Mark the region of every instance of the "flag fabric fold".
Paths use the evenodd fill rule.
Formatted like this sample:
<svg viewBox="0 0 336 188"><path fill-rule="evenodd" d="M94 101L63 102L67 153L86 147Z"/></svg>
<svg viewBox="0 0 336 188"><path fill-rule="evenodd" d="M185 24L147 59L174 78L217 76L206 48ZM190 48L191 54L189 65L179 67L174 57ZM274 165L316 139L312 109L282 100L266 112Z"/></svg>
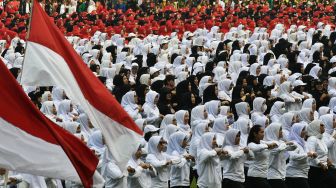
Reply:
<svg viewBox="0 0 336 188"><path fill-rule="evenodd" d="M59 179L81 182L86 188L91 187L102 187L104 182L100 174L96 171L98 163L98 159L90 149L79 139L51 121L38 110L30 100L2 61L0 59L0 73L1 77L0 82L0 136L1 140L0 145L0 166L7 169L30 174Z"/></svg>
<svg viewBox="0 0 336 188"><path fill-rule="evenodd" d="M106 88L90 70L57 27L43 10L36 0L34 0L29 36L27 40L26 52L21 79L21 84L29 86L60 86L65 90L67 95L75 104L79 104L88 115L94 126L100 129L104 137L105 142L112 155L113 159L121 170L126 171L126 165L137 145L143 133Z"/></svg>

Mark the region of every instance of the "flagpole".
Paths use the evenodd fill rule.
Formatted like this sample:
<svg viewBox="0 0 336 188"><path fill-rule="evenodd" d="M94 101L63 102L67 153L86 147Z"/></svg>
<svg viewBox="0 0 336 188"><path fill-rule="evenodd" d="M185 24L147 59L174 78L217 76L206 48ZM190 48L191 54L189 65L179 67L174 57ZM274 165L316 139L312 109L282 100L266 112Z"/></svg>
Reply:
<svg viewBox="0 0 336 188"><path fill-rule="evenodd" d="M34 0L31 0L30 15L28 29L27 34L25 38L26 42L25 40L25 49L24 56L22 64L21 73L20 81L19 84L22 85L21 83L22 81L22 76L25 59L27 48L28 39L30 34L31 26L32 17L33 13L34 4Z"/></svg>

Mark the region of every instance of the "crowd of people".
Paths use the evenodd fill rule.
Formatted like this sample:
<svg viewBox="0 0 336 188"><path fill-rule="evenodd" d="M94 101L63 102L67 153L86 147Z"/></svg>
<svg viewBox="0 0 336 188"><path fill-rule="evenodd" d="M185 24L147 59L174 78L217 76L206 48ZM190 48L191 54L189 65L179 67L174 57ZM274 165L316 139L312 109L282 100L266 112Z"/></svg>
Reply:
<svg viewBox="0 0 336 188"><path fill-rule="evenodd" d="M55 22L56 24L66 36L78 36L81 38L91 38L97 30L108 34L109 38L114 34L120 34L125 38L131 33L135 33L138 37L143 38L150 34L169 36L172 32L176 32L181 41L184 32L189 31L193 32L198 28L206 28L209 30L214 26L220 27L220 31L224 33L228 32L231 27L236 27L241 24L251 31L256 27L266 27L270 32L277 23L283 23L287 29L291 25L306 25L308 28L315 27L317 23L321 21L327 24L334 24L336 7L334 2L322 1L301 1L292 6L290 4L297 1L269 1L263 0L245 1L186 1L187 5L183 4L178 7L176 4L170 1L165 2L165 5L159 6L147 0L139 2L135 8L122 1L115 2L109 5L103 1L79 1L73 0L70 2L66 1L50 3L41 0L41 4ZM7 1L6 5L0 9L0 18L2 23L0 23L0 39L5 40L9 43L16 36L24 39L28 31L30 7L30 0L20 2L15 1Z"/></svg>
<svg viewBox="0 0 336 188"><path fill-rule="evenodd" d="M292 7L272 1L272 10L266 1L253 1L245 6L222 3L178 9L168 5L162 9L158 7L148 10L140 8L125 11L105 8L79 12L49 12L83 61L107 88L144 133L143 139L131 157L124 172L114 163L110 153L106 148L101 131L97 130L79 104L72 103L61 86L39 87L23 87L26 93L43 114L87 144L100 159L99 171L106 181L105 187L189 187L194 180L199 188L256 188L293 188L298 186L304 188L331 188L336 186L336 54L335 7L333 3L301 2ZM0 27L2 31L0 43L1 58L19 82L25 51L25 32L27 28L27 14L14 14L4 11L1 15L4 22ZM27 184L31 187L82 187L77 182L58 180L10 171L10 184Z"/></svg>

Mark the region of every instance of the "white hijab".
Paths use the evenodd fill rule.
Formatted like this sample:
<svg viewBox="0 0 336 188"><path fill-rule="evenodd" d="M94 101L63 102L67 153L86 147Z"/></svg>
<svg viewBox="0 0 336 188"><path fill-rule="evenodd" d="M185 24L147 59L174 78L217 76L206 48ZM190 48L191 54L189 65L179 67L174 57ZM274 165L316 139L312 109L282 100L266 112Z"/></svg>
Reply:
<svg viewBox="0 0 336 188"><path fill-rule="evenodd" d="M175 113L175 117L177 122L177 126L181 129L182 132L187 132L191 131L189 124L185 124L184 119L185 115L188 114L189 116L189 112L185 110L180 110Z"/></svg>
<svg viewBox="0 0 336 188"><path fill-rule="evenodd" d="M99 156L103 154L105 149L103 142L103 136L100 130L97 130L92 133L93 134L89 137L88 144L89 148L90 148L94 149Z"/></svg>
<svg viewBox="0 0 336 188"><path fill-rule="evenodd" d="M175 150L179 155L182 155L186 153L186 149L182 147L182 143L187 137L186 133L180 132L179 131L172 134L169 139L167 150L167 154L172 155Z"/></svg>
<svg viewBox="0 0 336 188"><path fill-rule="evenodd" d="M138 105L135 102L134 95L135 97L136 93L135 91L130 91L126 93L122 98L121 105L123 108L132 109L133 111L138 109Z"/></svg>
<svg viewBox="0 0 336 188"><path fill-rule="evenodd" d="M281 124L279 123L271 123L265 130L264 140L267 141L279 141L279 135L281 127Z"/></svg>
<svg viewBox="0 0 336 188"><path fill-rule="evenodd" d="M310 123L309 124L307 128L308 136L314 136L319 139L322 139L322 134L320 128L321 123L322 125L322 121L320 120L314 120Z"/></svg>
<svg viewBox="0 0 336 188"><path fill-rule="evenodd" d="M243 118L239 118L235 123L234 121L233 128L239 130L241 134L240 137L240 146L244 147L247 146L247 140L250 128L249 125L249 119Z"/></svg>
<svg viewBox="0 0 336 188"><path fill-rule="evenodd" d="M161 153L158 149L158 146L162 137L160 136L153 136L149 139L148 144L148 154L152 154L153 155L160 161L165 160L165 156L164 156L162 151Z"/></svg>
<svg viewBox="0 0 336 188"><path fill-rule="evenodd" d="M334 116L331 114L325 114L327 115L322 115L320 118L320 119L323 123L325 127L325 131L327 134L332 135L334 131L334 126L333 128L334 120Z"/></svg>
<svg viewBox="0 0 336 188"><path fill-rule="evenodd" d="M213 101L206 102L205 105L204 104L206 110L208 114L208 118L211 120L215 120L213 119L217 118L219 112L220 102L219 100L211 100Z"/></svg>
<svg viewBox="0 0 336 188"><path fill-rule="evenodd" d="M242 102L235 104L236 112L239 117L244 117L249 119L249 115L248 110L249 104L245 102Z"/></svg>
<svg viewBox="0 0 336 188"><path fill-rule="evenodd" d="M227 131L224 139L223 147L228 146L236 146L235 141L237 135L240 131L236 129L231 129Z"/></svg>

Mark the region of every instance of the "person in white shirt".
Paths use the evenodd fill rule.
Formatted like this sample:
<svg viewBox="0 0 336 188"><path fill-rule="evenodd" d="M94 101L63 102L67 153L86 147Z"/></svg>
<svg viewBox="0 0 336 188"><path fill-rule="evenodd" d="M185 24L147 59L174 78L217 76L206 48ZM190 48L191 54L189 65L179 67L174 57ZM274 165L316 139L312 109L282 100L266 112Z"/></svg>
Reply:
<svg viewBox="0 0 336 188"><path fill-rule="evenodd" d="M253 161L249 166L248 172L247 173L246 184L245 184L247 188L256 188L254 187L263 188L270 188L270 186L267 180L268 164L269 160L270 150L276 148L278 144L274 143L268 143L268 144L262 141L264 137L264 128L260 125L256 125L251 128L251 129L249 133L248 140L247 139L248 148L252 151L253 155L254 156Z"/></svg>
<svg viewBox="0 0 336 188"><path fill-rule="evenodd" d="M227 131L225 136L223 145L223 149L228 152L229 157L225 158L223 161L223 180L222 187L235 188L244 188L243 183L245 182L244 167L244 163L247 158L248 157L252 156L252 152L246 147L241 147L240 144L240 136L241 134L239 130L235 129L231 129Z"/></svg>
<svg viewBox="0 0 336 188"><path fill-rule="evenodd" d="M142 108L141 107L137 105L138 101L138 97L136 96L136 92L134 91L130 91L126 93L122 98L121 104L124 109L130 116L133 120L136 120L142 118L140 112L142 112Z"/></svg>
<svg viewBox="0 0 336 188"><path fill-rule="evenodd" d="M209 132L204 134L201 138L197 151L197 158L196 162L197 168L197 172L199 176L197 182L197 186L200 188L220 188L221 186L221 172L219 156L223 153L224 153L222 149L218 148L217 147L216 138L215 133L209 133Z"/></svg>
<svg viewBox="0 0 336 188"><path fill-rule="evenodd" d="M267 109L266 101L267 100L261 97L256 97L253 101L253 110L251 116L251 120L253 124L256 124L256 121L258 117L267 117L264 114Z"/></svg>
<svg viewBox="0 0 336 188"><path fill-rule="evenodd" d="M179 130L183 132L189 136L191 136L191 131L192 133L189 123L189 112L185 110L180 110L175 113L176 123L177 121L177 126L179 129Z"/></svg>
<svg viewBox="0 0 336 188"><path fill-rule="evenodd" d="M328 166L327 167L328 157L328 150L327 146L322 140L323 134L325 130L324 126L320 120L315 120L310 123L309 124L307 128L308 135L309 137L307 141L307 148L309 152L313 152L317 153L317 158L313 159L310 159L309 162L310 167L308 175L308 180L310 188L326 188L326 181Z"/></svg>
<svg viewBox="0 0 336 188"><path fill-rule="evenodd" d="M129 173L127 179L127 187L130 188L136 187L143 188L150 188L151 186L151 175L155 177L155 172L153 167L149 164L148 163L144 163L141 159L142 153L142 148L140 144L137 150L132 154L131 158L128 163L128 169Z"/></svg>
<svg viewBox="0 0 336 188"><path fill-rule="evenodd" d="M189 154L195 158L196 160L197 156L197 151L201 138L204 133L209 132L209 130L208 123L199 123L196 127L194 131L194 133L191 138L189 150ZM197 182L198 176L197 171L197 167L195 163L192 163L191 166L192 167L191 172L191 177L189 178L195 178ZM216 133L216 135L216 140L218 144L217 135Z"/></svg>
<svg viewBox="0 0 336 188"><path fill-rule="evenodd" d="M152 188L168 188L169 172L169 167L172 163L171 157L164 152L163 151L165 147L166 143L166 141L160 136L153 136L149 139L148 144L148 154L146 158L146 162L153 166L157 172L157 176L153 177L152 178Z"/></svg>
<svg viewBox="0 0 336 188"><path fill-rule="evenodd" d="M308 158L312 158L312 159L317 157L317 154L314 152L307 152L306 143L304 139L306 136L306 125L301 123L295 123L292 127L288 137L288 140L293 142L296 146L297 147L294 151L290 151L289 154L289 163L287 164L286 171L286 184L288 188L293 188L297 187L304 188L309 188L308 179L308 173L309 169Z"/></svg>
<svg viewBox="0 0 336 188"><path fill-rule="evenodd" d="M112 156L111 152L106 148L102 158L102 163L101 174L103 177L105 181L105 188L122 188L127 187L127 180L125 175L123 171L116 165L115 161Z"/></svg>
<svg viewBox="0 0 336 188"><path fill-rule="evenodd" d="M296 148L294 144L291 142L285 142L281 140L283 138L282 129L282 125L279 123L271 123L265 130L265 134L264 141L269 144L271 143L275 143L279 146L278 147L270 152L269 163L269 167L268 171L267 176L268 181L272 188L285 188L286 186L285 182L286 168L286 159L285 152L290 150L294 150Z"/></svg>
<svg viewBox="0 0 336 188"><path fill-rule="evenodd" d="M190 173L190 161L194 159L191 155L187 153L186 148L187 147L188 135L180 131L173 133L170 137L168 146L167 150L167 154L173 156L178 157L181 162L177 164L172 165L170 171L170 186L171 188L175 187L180 188L186 188L190 186L190 181L189 177Z"/></svg>
<svg viewBox="0 0 336 188"><path fill-rule="evenodd" d="M322 121L325 126L325 132L323 135L322 141L327 145L328 149L328 178L327 182L329 186L336 185L336 134L335 130L336 126L336 122L333 114L328 114L320 116L320 120Z"/></svg>
<svg viewBox="0 0 336 188"><path fill-rule="evenodd" d="M164 116L160 114L159 110L157 106L159 95L157 92L153 91L149 91L146 95L145 102L143 106L144 114L146 115L146 119L148 123L155 125L157 127L159 126Z"/></svg>

